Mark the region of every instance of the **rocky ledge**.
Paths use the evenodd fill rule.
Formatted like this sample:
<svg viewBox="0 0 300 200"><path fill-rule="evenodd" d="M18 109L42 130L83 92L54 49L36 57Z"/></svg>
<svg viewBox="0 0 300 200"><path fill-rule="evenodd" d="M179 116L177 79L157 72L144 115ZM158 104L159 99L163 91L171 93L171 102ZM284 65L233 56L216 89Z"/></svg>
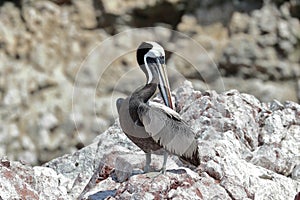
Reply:
<svg viewBox="0 0 300 200"><path fill-rule="evenodd" d="M235 90L227 91L219 94L213 91L200 92L194 90L188 81L173 92L175 98L177 110L196 132L200 151L201 165L194 169L184 165L176 156L169 156L166 174L153 177L149 174L143 174L141 170L145 161L144 153L127 139L120 129L118 121L106 131L98 136L93 143L71 155L67 155L53 160L42 166L31 167L23 163L10 161L2 158L0 162L0 199L121 199L279 199L295 199L300 190L300 105L293 102L286 102L282 104L274 100L268 103L262 103L252 95L240 93ZM152 166L154 170L160 168L162 156L154 156Z"/></svg>
<svg viewBox="0 0 300 200"><path fill-rule="evenodd" d="M227 90L232 88L256 96L259 100L267 102L276 99L281 102L288 100L300 103L300 0L253 0L249 1L233 0L130 0L125 1L97 0L13 0L0 2L0 156L6 155L10 160L25 160L32 165L40 165L66 153L73 153L87 144L114 123L116 112L115 107L111 105L111 99L128 95L146 80L138 68L134 51L142 41L154 40L158 42L166 49L168 73L171 89L182 84L183 77L191 81L196 89L203 90L209 85L212 89L218 90L220 76ZM218 73L211 69L215 64L218 68ZM105 47L105 41L114 41Z"/></svg>

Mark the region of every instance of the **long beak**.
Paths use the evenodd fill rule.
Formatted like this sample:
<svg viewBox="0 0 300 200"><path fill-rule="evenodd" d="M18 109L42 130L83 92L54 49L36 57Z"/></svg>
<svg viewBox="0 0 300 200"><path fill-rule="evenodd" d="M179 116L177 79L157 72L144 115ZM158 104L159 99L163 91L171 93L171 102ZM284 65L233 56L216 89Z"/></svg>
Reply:
<svg viewBox="0 0 300 200"><path fill-rule="evenodd" d="M159 82L158 84L161 95L166 106L170 107L172 109L174 108L173 105L171 98L171 95L169 83L166 71L166 66L165 64L161 64L161 61L160 63L158 59L157 62L158 66L156 67L158 74L159 78Z"/></svg>

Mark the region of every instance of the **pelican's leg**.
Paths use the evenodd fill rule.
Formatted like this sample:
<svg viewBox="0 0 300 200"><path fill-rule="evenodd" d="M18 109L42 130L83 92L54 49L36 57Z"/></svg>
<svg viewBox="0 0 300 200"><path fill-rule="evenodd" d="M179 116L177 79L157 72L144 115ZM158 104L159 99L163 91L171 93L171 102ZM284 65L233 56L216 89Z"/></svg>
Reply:
<svg viewBox="0 0 300 200"><path fill-rule="evenodd" d="M158 171L154 172L151 172L147 173L147 177L154 179L160 175L163 174L165 174L166 170L166 165L168 156L168 152L166 151L164 151L164 152L163 156L164 154L163 164L162 168ZM147 157L147 154L146 155Z"/></svg>
<svg viewBox="0 0 300 200"><path fill-rule="evenodd" d="M163 156L164 156L163 160L163 164L161 169L161 173L164 174L165 174L166 170L166 165L168 156L168 152L166 151L165 150Z"/></svg>
<svg viewBox="0 0 300 200"><path fill-rule="evenodd" d="M148 152L146 154L146 163L144 168L144 172L146 173L149 172L150 168L151 158L151 154L152 153Z"/></svg>

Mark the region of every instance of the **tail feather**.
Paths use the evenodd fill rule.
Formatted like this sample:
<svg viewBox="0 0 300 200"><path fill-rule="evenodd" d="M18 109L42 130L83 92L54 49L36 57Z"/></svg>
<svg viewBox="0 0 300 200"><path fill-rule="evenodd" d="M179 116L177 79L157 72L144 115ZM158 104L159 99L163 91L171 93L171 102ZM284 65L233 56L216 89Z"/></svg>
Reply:
<svg viewBox="0 0 300 200"><path fill-rule="evenodd" d="M188 156L183 156L185 155L180 156L180 160L185 161L183 162L187 162L195 166L199 166L200 164L200 160L198 151L198 147L196 150L192 155L193 156L186 157Z"/></svg>

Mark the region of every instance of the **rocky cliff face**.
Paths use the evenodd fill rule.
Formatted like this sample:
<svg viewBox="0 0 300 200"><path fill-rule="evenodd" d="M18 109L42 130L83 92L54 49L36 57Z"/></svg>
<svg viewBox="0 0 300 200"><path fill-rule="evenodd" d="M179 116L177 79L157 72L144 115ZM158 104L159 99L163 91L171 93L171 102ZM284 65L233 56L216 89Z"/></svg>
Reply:
<svg viewBox="0 0 300 200"><path fill-rule="evenodd" d="M173 92L175 98L178 111L196 133L201 163L197 168L191 168L182 163L176 156L169 156L166 175L161 175L154 177L150 174L143 174L141 170L145 162L144 153L129 140L121 131L118 121L106 131L98 136L92 144L74 153L53 160L42 166L31 167L20 163L2 159L0 163L0 184L1 188L0 197L4 199L16 198L47 199L128 199L132 198L143 199L266 199L293 199L300 190L300 105L292 102L281 103L277 101L262 103L251 95L232 90L218 94L213 91L202 92L193 90L190 82L187 82ZM161 168L162 156L154 156L151 166L153 170Z"/></svg>
<svg viewBox="0 0 300 200"><path fill-rule="evenodd" d="M223 92L224 88L219 87L220 80L225 84L225 90L234 89L254 95L262 101L270 101L276 99L283 103L286 100L299 102L299 59L299 28L299 3L295 1L250 1L246 3L235 1L196 1L174 0L149 1L65 0L39 1L26 0L20 1L0 2L0 17L0 155L6 155L13 160L23 160L32 164L40 164L65 153L74 152L89 143L112 124L116 118L114 105L115 99L129 94L144 81L144 76L136 72L137 66L133 52L139 42L145 38L160 41L168 51L168 66L170 74L171 87L176 88L184 80L183 76L192 82L196 89L203 91L208 88ZM141 30L129 37L123 34L116 40L115 34L145 26L154 26L151 30ZM114 37L114 42L103 51L97 48L102 43ZM191 38L205 48L205 52L192 47L189 42ZM186 36L175 37L172 29L182 33ZM192 63L185 58L190 55L194 59ZM182 52L183 57L175 53L178 49ZM115 52L119 52L120 57L112 57ZM213 65L219 71L211 70ZM102 67L103 63L107 63L106 68ZM198 71L196 66L202 66ZM159 27L166 27L162 31Z"/></svg>

